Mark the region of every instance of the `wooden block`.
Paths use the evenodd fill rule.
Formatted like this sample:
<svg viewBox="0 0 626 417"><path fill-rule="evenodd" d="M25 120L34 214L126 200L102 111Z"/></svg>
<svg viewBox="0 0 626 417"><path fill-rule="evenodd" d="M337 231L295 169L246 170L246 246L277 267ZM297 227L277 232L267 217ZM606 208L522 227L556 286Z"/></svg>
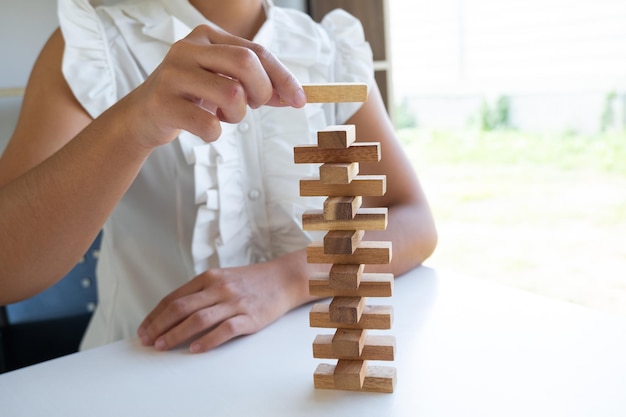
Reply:
<svg viewBox="0 0 626 417"><path fill-rule="evenodd" d="M296 164L319 163L341 163L364 162L379 162L381 158L381 150L379 142L355 142L350 147L338 149L321 148L314 144L300 145L294 147L294 161Z"/></svg>
<svg viewBox="0 0 626 417"><path fill-rule="evenodd" d="M326 84L303 84L302 86L307 98L307 103L327 103L350 102L363 102L367 101L368 93L368 85L365 83L330 83Z"/></svg>
<svg viewBox="0 0 626 417"><path fill-rule="evenodd" d="M344 290L349 290L356 291L359 287L364 268L364 264L355 265L345 264L334 264L331 268L328 274L321 273L326 276L329 288L339 291ZM357 294L350 294L354 296L360 296ZM330 295L342 295L334 293Z"/></svg>
<svg viewBox="0 0 626 417"><path fill-rule="evenodd" d="M319 359L356 359L365 360L388 361L395 361L395 356L396 344L395 337L390 335L366 335L362 349L360 354L355 356L347 355L338 355L334 350L333 343L334 335L330 334L324 335L317 335L313 343L313 357Z"/></svg>
<svg viewBox="0 0 626 417"><path fill-rule="evenodd" d="M334 378L334 373L335 365L327 364L323 363L318 365L314 373L314 387L320 389L335 389Z"/></svg>
<svg viewBox="0 0 626 417"><path fill-rule="evenodd" d="M357 391L385 393L393 393L397 378L397 372L395 368L383 366L367 366L363 386ZM328 364L319 364L314 374L314 386L318 389L340 389L335 386L334 378L335 366Z"/></svg>
<svg viewBox="0 0 626 417"><path fill-rule="evenodd" d="M349 390L360 390L363 385L367 368L367 364L365 361L357 360L339 359L334 370L334 383L336 389Z"/></svg>
<svg viewBox="0 0 626 417"><path fill-rule="evenodd" d="M359 162L353 162L351 163L326 163L320 166L319 171L320 177L320 181L325 184L349 184L359 173Z"/></svg>
<svg viewBox="0 0 626 417"><path fill-rule="evenodd" d="M361 318L365 305L366 298L362 297L340 297L334 297L329 306L329 313L330 321L334 323L351 324L357 324Z"/></svg>
<svg viewBox="0 0 626 417"><path fill-rule="evenodd" d="M353 254L358 245L361 241L364 235L364 230L331 230L325 235L323 243L324 251L325 254Z"/></svg>
<svg viewBox="0 0 626 417"><path fill-rule="evenodd" d="M348 220L354 218L358 210L362 204L362 196L339 196L337 197L330 197L326 198L323 208L324 220Z"/></svg>
<svg viewBox="0 0 626 417"><path fill-rule="evenodd" d="M309 231L332 230L385 230L388 223L388 210L386 207L378 208L370 208L369 207L359 209L353 218L345 220L341 219L337 220L326 220L323 210L308 210L303 213L302 218L302 226L304 230Z"/></svg>
<svg viewBox="0 0 626 417"><path fill-rule="evenodd" d="M355 125L331 125L317 132L317 143L318 147L322 148L337 149L346 148L352 145L356 139Z"/></svg>
<svg viewBox="0 0 626 417"><path fill-rule="evenodd" d="M312 275L309 280L309 294L313 296L323 297L344 296L379 297L392 297L394 278L393 274L383 273L365 273L361 276L359 285L354 289L350 283L334 284L338 287L332 287L330 283L334 282L330 278L328 273L319 272Z"/></svg>
<svg viewBox="0 0 626 417"><path fill-rule="evenodd" d="M384 366L372 366L368 368L362 389L362 391L385 393L393 393L397 379L397 373L396 368Z"/></svg>
<svg viewBox="0 0 626 417"><path fill-rule="evenodd" d="M390 361L395 361L396 344L396 340L394 336L390 335L367 335L364 344L361 356L364 358L373 358L370 360Z"/></svg>
<svg viewBox="0 0 626 417"><path fill-rule="evenodd" d="M318 303L314 304L309 314L310 327L325 328L367 329L387 330L391 328L393 317L393 308L390 306L374 305L365 305L361 317L358 323L337 323L331 322L329 312L329 304Z"/></svg>
<svg viewBox="0 0 626 417"><path fill-rule="evenodd" d="M391 242L385 241L362 241L357 247L353 254L341 254L337 255L324 253L324 247L322 242L313 242L306 247L307 263L336 264L390 264L392 257Z"/></svg>
<svg viewBox="0 0 626 417"><path fill-rule="evenodd" d="M336 358L354 358L359 359L363 349L367 332L365 329L337 329L331 340L331 349Z"/></svg>
<svg viewBox="0 0 626 417"><path fill-rule="evenodd" d="M306 196L383 196L386 191L386 175L358 175L348 184L324 184L317 178L305 178L300 180L300 196Z"/></svg>

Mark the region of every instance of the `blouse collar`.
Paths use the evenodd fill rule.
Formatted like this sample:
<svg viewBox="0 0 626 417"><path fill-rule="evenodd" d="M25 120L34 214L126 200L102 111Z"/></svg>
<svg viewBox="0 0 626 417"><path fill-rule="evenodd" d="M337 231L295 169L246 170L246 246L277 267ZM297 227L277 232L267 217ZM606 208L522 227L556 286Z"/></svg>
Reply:
<svg viewBox="0 0 626 417"><path fill-rule="evenodd" d="M289 62L307 66L312 65L319 60L320 40L310 33L304 33L298 22L293 21L286 16L286 11L280 8L275 7L272 0L263 0L266 16L266 20L254 37L253 41L271 49L278 59L285 63ZM214 23L205 18L201 13L186 0L160 0L168 15L168 18L152 21L144 20L143 34L154 39L170 44L187 36L192 29L202 24L218 27Z"/></svg>

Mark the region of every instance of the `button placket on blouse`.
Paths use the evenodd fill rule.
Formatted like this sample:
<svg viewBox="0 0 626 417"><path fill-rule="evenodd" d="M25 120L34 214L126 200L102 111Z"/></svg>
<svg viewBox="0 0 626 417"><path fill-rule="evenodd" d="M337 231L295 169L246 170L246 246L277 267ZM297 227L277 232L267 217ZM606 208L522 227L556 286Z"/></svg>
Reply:
<svg viewBox="0 0 626 417"><path fill-rule="evenodd" d="M253 189L252 189L248 192L248 196L249 200L254 201L258 200L260 198L261 194L260 190L259 190L255 188Z"/></svg>
<svg viewBox="0 0 626 417"><path fill-rule="evenodd" d="M217 172L219 173L220 168L223 165L224 161L223 157L221 155L217 155L215 159ZM215 239L215 243L216 247L222 247L224 243L223 242L222 236L220 235ZM216 208L216 210L219 210L219 204ZM219 194L219 193L216 189L216 194L220 195ZM217 175L219 179L219 174Z"/></svg>
<svg viewBox="0 0 626 417"><path fill-rule="evenodd" d="M211 144L206 143L197 137L190 136L183 138L188 142L183 144L183 151L187 151L187 162L193 164L196 213L192 238L192 247L191 252L193 259L195 272L200 273L210 268L209 261L215 250L216 244L210 237L216 235L211 230L215 221L219 202L216 179L216 154Z"/></svg>
<svg viewBox="0 0 626 417"><path fill-rule="evenodd" d="M216 246L220 247L220 262L233 258L232 251L240 251L238 240L248 242L250 238L247 230L250 226L250 220L243 201L247 199L246 179L244 178L245 164L241 156L243 140L240 133L238 125L224 124L222 128L222 136L213 145L216 155L215 159L217 188L219 195L219 207L217 211L220 239L215 242Z"/></svg>
<svg viewBox="0 0 626 417"><path fill-rule="evenodd" d="M267 222L266 210L267 210L265 198L263 191L263 173L260 160L262 141L261 133L252 128L252 124L258 122L255 118L254 112L249 112L245 119L239 123L237 127L240 137L240 144L246 147L243 153L246 159L247 185L247 199L246 203L248 214L254 225L252 229L255 237L252 247L253 251L253 258L255 262L265 262L268 260L267 251L268 243L267 238L261 230L264 230Z"/></svg>

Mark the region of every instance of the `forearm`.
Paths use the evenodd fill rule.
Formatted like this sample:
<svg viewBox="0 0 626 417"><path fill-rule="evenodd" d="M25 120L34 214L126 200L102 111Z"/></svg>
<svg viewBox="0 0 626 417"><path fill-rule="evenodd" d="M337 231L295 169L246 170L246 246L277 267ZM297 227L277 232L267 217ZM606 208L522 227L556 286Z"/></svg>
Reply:
<svg viewBox="0 0 626 417"><path fill-rule="evenodd" d="M393 206L388 209L388 228L384 231L367 231L363 240L392 241L392 260L390 265L368 265L366 269L371 272L390 272L398 276L419 265L432 254L437 243L437 234L432 215L430 210L424 199L421 203Z"/></svg>
<svg viewBox="0 0 626 417"><path fill-rule="evenodd" d="M109 121L110 116L106 114L91 124L73 140L45 161L0 189L0 239L2 246L0 253L0 304L11 302L33 295L51 285L66 274L86 251L115 205L121 198L135 177L149 151L132 144L121 126Z"/></svg>
<svg viewBox="0 0 626 417"><path fill-rule="evenodd" d="M309 278L316 272L325 272L329 270L330 265L320 264L311 264L307 263L306 254L306 249L302 249L297 251L284 255L272 261L278 269L278 274L281 278L283 289L287 295L288 301L288 310L292 309L318 298L309 295Z"/></svg>

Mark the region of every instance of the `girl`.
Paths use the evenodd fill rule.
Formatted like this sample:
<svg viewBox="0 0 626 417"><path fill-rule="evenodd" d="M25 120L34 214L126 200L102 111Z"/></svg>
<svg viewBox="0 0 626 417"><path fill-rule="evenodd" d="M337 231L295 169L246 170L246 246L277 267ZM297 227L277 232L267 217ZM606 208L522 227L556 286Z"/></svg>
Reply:
<svg viewBox="0 0 626 417"><path fill-rule="evenodd" d="M432 217L418 180L396 138L373 79L372 55L359 22L344 11L332 11L319 25L299 11L275 7L270 0L139 0L95 7L86 0L59 0L60 26L42 50L29 80L18 126L0 162L0 183L13 193L14 216L2 220L2 235L17 245L2 261L3 293L23 297L36 293L62 277L76 262L102 227L103 237L98 268L99 303L82 345L83 349L138 334L142 342L162 351L188 342L191 352L204 352L235 337L257 331L291 309L309 301L307 281L316 266L306 264L304 249L312 237L301 231L300 216L305 209L322 207L320 199L299 197L299 178L317 175L314 166L293 164L293 146L314 141L316 131L333 124L355 124L358 140L382 142L382 162L370 166L361 164L360 174L387 174L388 191L384 197L364 200L364 205L389 207L389 227L385 232L369 233L366 238L393 241L394 261L386 270L398 275L418 265L434 251L436 235ZM367 81L371 91L367 103L306 104L300 83ZM36 255L36 264L27 260Z"/></svg>

